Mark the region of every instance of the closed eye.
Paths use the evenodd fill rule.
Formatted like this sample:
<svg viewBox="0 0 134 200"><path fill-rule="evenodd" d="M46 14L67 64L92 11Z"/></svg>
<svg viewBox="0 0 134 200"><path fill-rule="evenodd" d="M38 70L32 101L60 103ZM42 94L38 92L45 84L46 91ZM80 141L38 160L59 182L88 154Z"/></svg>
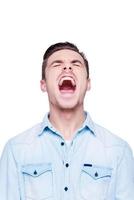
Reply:
<svg viewBox="0 0 134 200"><path fill-rule="evenodd" d="M60 64L56 64L51 67L58 67L62 65Z"/></svg>
<svg viewBox="0 0 134 200"><path fill-rule="evenodd" d="M72 62L73 66L75 66L80 67L84 65L80 62L82 61L77 60L73 60Z"/></svg>
<svg viewBox="0 0 134 200"><path fill-rule="evenodd" d="M74 63L73 66L77 66L80 67L82 66L78 63Z"/></svg>
<svg viewBox="0 0 134 200"><path fill-rule="evenodd" d="M50 66L55 67L61 66L63 62L60 60L57 60L53 61L50 65Z"/></svg>

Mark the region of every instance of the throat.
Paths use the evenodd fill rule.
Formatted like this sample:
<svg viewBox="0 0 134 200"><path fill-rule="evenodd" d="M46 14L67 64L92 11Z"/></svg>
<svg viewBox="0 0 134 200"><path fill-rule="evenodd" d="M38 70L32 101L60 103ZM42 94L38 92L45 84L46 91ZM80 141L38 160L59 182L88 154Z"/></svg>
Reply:
<svg viewBox="0 0 134 200"><path fill-rule="evenodd" d="M66 110L61 110L53 109L53 111L51 107L49 118L49 119L51 123L55 128L57 130L62 134L65 140L67 139L68 140L72 139L72 138L77 130L80 128L85 120L85 116L86 117L84 110L83 112L83 107L80 106L79 109L75 110L76 109Z"/></svg>

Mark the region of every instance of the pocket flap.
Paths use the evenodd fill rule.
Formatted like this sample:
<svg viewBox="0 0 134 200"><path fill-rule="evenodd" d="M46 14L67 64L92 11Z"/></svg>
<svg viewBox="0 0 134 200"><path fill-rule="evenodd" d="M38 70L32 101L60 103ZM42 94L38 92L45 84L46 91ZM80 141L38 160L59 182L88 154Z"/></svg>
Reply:
<svg viewBox="0 0 134 200"><path fill-rule="evenodd" d="M22 173L30 175L34 177L36 177L48 171L51 171L52 170L52 166L51 163L43 163L39 164L30 164L22 166Z"/></svg>
<svg viewBox="0 0 134 200"><path fill-rule="evenodd" d="M88 174L93 178L95 179L99 179L105 177L111 177L112 173L112 169L107 167L105 167L94 165L88 164L84 164L83 169L82 170Z"/></svg>

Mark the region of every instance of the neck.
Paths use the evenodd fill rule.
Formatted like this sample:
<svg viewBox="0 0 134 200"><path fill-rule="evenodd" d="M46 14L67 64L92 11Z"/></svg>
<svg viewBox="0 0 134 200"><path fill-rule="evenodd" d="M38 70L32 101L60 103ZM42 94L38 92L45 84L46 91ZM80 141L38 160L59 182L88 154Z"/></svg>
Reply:
<svg viewBox="0 0 134 200"><path fill-rule="evenodd" d="M74 135L75 131L79 128L80 128L83 123L85 119L85 115L84 113L83 106L76 109L72 109L68 110L68 109L61 110L56 108L50 109L50 115L49 117L50 121L55 128L61 133L64 138L64 139L71 140Z"/></svg>

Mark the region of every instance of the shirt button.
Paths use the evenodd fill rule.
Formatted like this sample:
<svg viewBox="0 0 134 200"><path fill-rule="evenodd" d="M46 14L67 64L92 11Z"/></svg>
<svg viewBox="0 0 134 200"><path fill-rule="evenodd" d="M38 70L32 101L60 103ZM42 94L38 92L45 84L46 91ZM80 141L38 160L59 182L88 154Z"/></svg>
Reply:
<svg viewBox="0 0 134 200"><path fill-rule="evenodd" d="M95 176L96 177L98 177L98 173L96 171Z"/></svg>
<svg viewBox="0 0 134 200"><path fill-rule="evenodd" d="M68 187L65 187L64 190L67 191L68 189Z"/></svg>
<svg viewBox="0 0 134 200"><path fill-rule="evenodd" d="M34 174L35 175L37 175L37 171L35 169Z"/></svg>
<svg viewBox="0 0 134 200"><path fill-rule="evenodd" d="M61 142L61 146L64 146L64 142Z"/></svg>
<svg viewBox="0 0 134 200"><path fill-rule="evenodd" d="M69 164L67 163L64 165L67 167L69 167Z"/></svg>

